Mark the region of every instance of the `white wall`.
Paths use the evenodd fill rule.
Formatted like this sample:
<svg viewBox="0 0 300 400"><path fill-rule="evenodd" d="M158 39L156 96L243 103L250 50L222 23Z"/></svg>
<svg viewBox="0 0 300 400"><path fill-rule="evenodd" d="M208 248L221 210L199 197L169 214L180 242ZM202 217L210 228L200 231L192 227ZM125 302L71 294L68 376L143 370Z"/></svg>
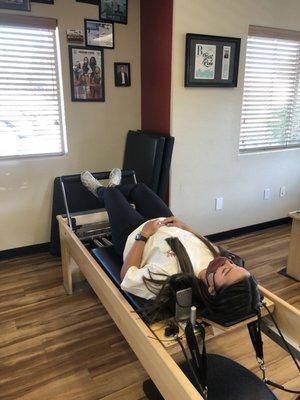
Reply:
<svg viewBox="0 0 300 400"><path fill-rule="evenodd" d="M300 149L243 155L238 155L238 146L247 32L249 24L255 25L300 30L300 0L174 0L173 43L171 132L176 137L171 179L171 205L173 212L191 224L204 234L215 233L288 216L288 211L300 208ZM184 88L185 37L186 33L195 33L212 35L242 37L238 88ZM214 197L224 197L224 211L214 211ZM263 188L271 188L271 198L267 201L263 200ZM279 189L284 184L287 189L287 196L279 199Z"/></svg>
<svg viewBox="0 0 300 400"><path fill-rule="evenodd" d="M130 129L140 129L140 27L139 0L129 0L128 25L115 24L115 50L104 50L105 68L105 87L106 101L102 103L76 103L70 101L70 84L68 51L66 37L66 28L84 28L84 18L98 19L99 14L97 6L77 2L73 0L55 0L55 5L47 5L32 3L32 10L29 15L53 17L58 19L59 28L66 115L67 137L69 151L68 155L62 157L34 158L11 161L0 160L0 250L25 246L49 241L50 233L50 221L53 179L57 176L73 173L77 173L85 169L96 171L107 170L115 166L121 166L126 132ZM114 86L113 63L117 61L131 62L132 86L128 88L119 88ZM14 13L9 10L1 10L2 13Z"/></svg>

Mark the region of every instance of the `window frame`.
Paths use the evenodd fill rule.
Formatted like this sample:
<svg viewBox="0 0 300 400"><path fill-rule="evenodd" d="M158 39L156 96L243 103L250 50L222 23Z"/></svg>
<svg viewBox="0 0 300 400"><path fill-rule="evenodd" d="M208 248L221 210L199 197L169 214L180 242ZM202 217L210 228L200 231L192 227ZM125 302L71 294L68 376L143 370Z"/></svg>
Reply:
<svg viewBox="0 0 300 400"><path fill-rule="evenodd" d="M243 138L242 133L242 117L244 109L245 80L246 72L244 72L244 80L242 98L241 116L239 128L239 144L238 151L239 155L244 155L256 153L262 153L272 151L278 151L296 149L300 148L300 137L298 143L288 143L289 139L288 134L286 131L284 137L287 138L287 144L285 145L280 144L275 146L264 144L260 147L256 146L252 147L241 148L241 143ZM247 39L247 46L249 37L255 37L265 39L269 38L273 39L295 41L300 45L300 31L296 31L277 28L273 28L250 25L249 27ZM300 52L297 65L297 74L293 82L296 89L295 88L293 99L293 106L300 97ZM295 116L295 111L293 111L291 106L291 110L288 115L290 122ZM245 61L247 57L247 48L246 46ZM285 125L285 130L287 131L287 125Z"/></svg>
<svg viewBox="0 0 300 400"><path fill-rule="evenodd" d="M58 113L60 121L60 134L61 152L18 154L4 155L0 155L0 161L25 159L61 157L67 155L68 151L66 131L66 126L65 111L64 98L62 74L59 35L57 23L57 19L40 17L26 16L15 14L0 14L0 26L14 27L18 28L41 29L46 29L53 30L54 40L54 44L53 48L55 59L55 70L57 78L57 84L58 88L57 93L57 99Z"/></svg>

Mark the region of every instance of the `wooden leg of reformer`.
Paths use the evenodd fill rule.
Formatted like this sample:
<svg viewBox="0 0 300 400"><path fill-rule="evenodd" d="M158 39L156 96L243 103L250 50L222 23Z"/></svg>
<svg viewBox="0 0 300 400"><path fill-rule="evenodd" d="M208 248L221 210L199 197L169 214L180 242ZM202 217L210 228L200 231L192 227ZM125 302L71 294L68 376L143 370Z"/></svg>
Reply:
<svg viewBox="0 0 300 400"><path fill-rule="evenodd" d="M290 241L288 258L287 273L288 275L297 280L300 281L300 248L299 244L300 236L300 214L295 212L289 214L293 219L291 233L291 237Z"/></svg>
<svg viewBox="0 0 300 400"><path fill-rule="evenodd" d="M68 294L72 294L73 292L72 276L71 265L71 258L67 247L62 245L64 244L62 242L61 251L62 268L63 280L63 284L65 289Z"/></svg>
<svg viewBox="0 0 300 400"><path fill-rule="evenodd" d="M72 256L71 256L69 248L67 243L66 236L65 232L60 232L61 250L62 269L63 279L63 284L65 289L68 294L73 294L73 283L77 283L85 280L85 278Z"/></svg>

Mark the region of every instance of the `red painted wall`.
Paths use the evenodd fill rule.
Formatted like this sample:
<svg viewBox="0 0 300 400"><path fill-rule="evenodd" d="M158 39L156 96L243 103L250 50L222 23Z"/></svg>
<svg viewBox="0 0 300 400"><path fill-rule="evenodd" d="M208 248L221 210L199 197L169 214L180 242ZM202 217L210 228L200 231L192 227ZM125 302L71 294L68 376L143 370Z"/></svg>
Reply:
<svg viewBox="0 0 300 400"><path fill-rule="evenodd" d="M170 112L171 90L171 72L172 38L173 6L173 0L141 0L140 4L141 20L141 112L142 130L149 130L170 135Z"/></svg>

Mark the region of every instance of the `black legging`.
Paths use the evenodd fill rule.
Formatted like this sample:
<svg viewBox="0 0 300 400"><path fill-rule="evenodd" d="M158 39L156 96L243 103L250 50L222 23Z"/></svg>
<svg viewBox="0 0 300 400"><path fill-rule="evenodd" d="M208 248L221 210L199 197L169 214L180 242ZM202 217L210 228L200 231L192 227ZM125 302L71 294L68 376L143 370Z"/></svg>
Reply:
<svg viewBox="0 0 300 400"><path fill-rule="evenodd" d="M139 226L148 220L160 217L168 217L173 215L170 210L160 197L159 197L148 187L142 183L136 184L122 185L114 187L100 187L97 191L98 196L100 201L103 202L108 213L112 231L112 238L115 249L118 254L122 257L128 235ZM131 203L135 204L135 210L132 206Z"/></svg>

